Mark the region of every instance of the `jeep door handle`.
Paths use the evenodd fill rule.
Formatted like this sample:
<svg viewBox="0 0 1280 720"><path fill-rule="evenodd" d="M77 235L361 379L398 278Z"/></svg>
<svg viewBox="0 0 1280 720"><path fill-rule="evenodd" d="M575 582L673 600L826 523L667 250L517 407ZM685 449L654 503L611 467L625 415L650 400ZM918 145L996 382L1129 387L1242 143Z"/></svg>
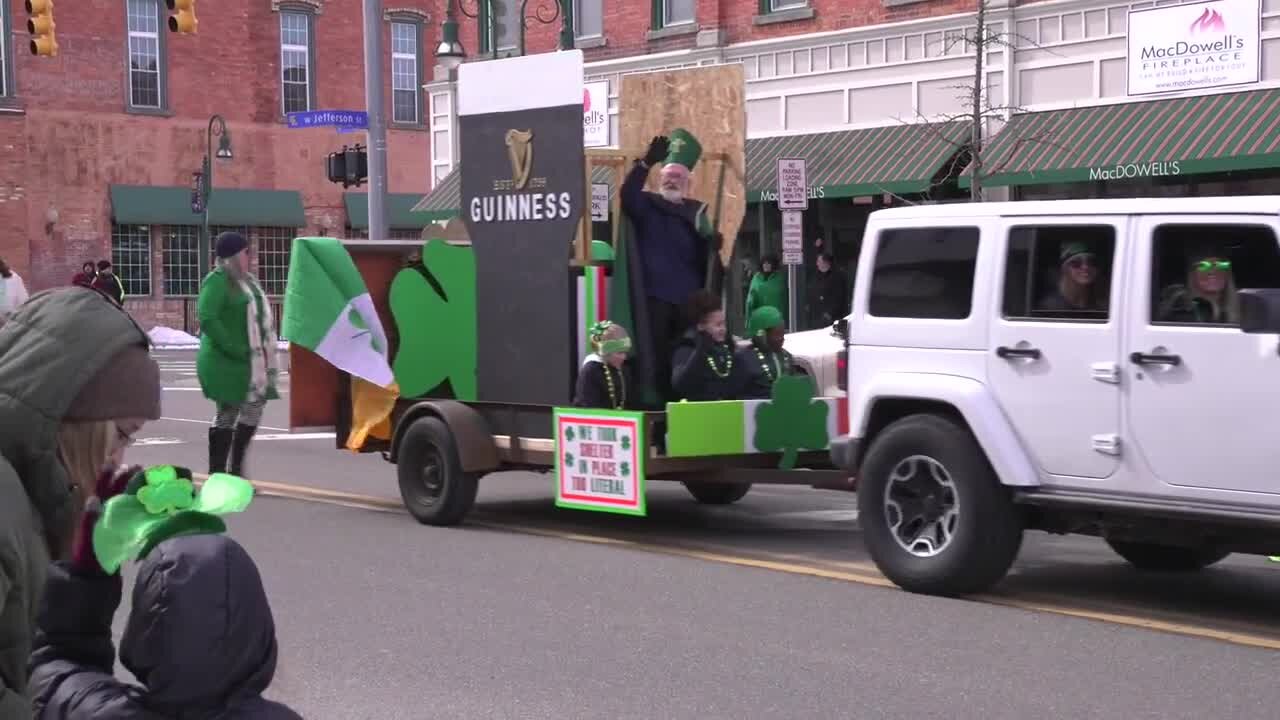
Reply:
<svg viewBox="0 0 1280 720"><path fill-rule="evenodd" d="M1018 358L1022 358L1038 360L1042 357L1041 351L1036 348L1012 348L1005 346L998 346L995 351L997 356L1004 359Z"/></svg>
<svg viewBox="0 0 1280 720"><path fill-rule="evenodd" d="M1181 359L1179 355L1173 354L1148 354L1140 352L1134 352L1130 354L1129 358L1132 363L1140 365L1156 365L1177 366L1181 365Z"/></svg>

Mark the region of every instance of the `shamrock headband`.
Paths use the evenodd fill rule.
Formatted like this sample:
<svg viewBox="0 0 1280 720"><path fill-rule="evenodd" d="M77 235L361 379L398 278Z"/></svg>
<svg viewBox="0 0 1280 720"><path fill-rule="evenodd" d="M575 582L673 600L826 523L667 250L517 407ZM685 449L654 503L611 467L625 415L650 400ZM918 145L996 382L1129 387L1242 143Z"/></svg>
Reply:
<svg viewBox="0 0 1280 720"><path fill-rule="evenodd" d="M610 328L615 327L615 323L606 320L595 323L590 329L589 336L592 344L602 356L620 352L629 352L632 347L631 339L626 336L605 341L604 336Z"/></svg>
<svg viewBox="0 0 1280 720"><path fill-rule="evenodd" d="M251 502L254 491L248 480L220 472L210 475L197 493L189 475L180 473L172 466L153 466L138 474L130 481L125 493L107 500L93 531L93 549L99 563L108 574L115 573L126 560L142 558L163 540L182 535L217 534L226 531L226 525L219 516L243 511Z"/></svg>

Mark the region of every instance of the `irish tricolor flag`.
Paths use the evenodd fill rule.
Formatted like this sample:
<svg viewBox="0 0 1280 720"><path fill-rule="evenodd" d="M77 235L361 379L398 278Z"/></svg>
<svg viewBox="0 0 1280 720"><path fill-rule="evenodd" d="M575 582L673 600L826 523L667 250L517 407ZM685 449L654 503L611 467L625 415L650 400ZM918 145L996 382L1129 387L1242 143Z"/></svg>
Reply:
<svg viewBox="0 0 1280 720"><path fill-rule="evenodd" d="M283 312L282 331L284 338L313 352L352 376L353 421L347 444L350 449L360 449L367 435L382 436L398 393L388 357L388 341L368 290L350 255L340 240L332 238L297 238L293 243Z"/></svg>

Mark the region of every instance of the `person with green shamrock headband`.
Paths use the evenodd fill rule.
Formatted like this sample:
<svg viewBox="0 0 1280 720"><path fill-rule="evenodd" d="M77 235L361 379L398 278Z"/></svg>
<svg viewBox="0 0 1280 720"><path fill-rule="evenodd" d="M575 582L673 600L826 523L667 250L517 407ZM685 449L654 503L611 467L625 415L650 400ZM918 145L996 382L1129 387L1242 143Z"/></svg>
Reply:
<svg viewBox="0 0 1280 720"><path fill-rule="evenodd" d="M783 348L786 330L780 309L770 306L765 306L754 310L749 319L750 342L737 351L735 365L742 374L739 386L741 399L767 399L771 397L774 382L783 375L794 374L792 355Z"/></svg>
<svg viewBox="0 0 1280 720"><path fill-rule="evenodd" d="M104 469L83 511L69 561L55 563L50 569L38 614L36 643L30 661L29 687L35 719L44 720L135 720L167 718L248 718L264 720L301 720L289 707L262 697L273 679L278 653L274 621L258 569L244 548L224 535L222 515L243 511L253 498L253 488L245 479L225 474L212 474L197 491L189 469L160 466L117 473L113 468ZM130 614L120 645L120 660L141 685L120 682L113 675L115 656L111 625L122 596L121 564L138 560Z"/></svg>
<svg viewBox="0 0 1280 720"><path fill-rule="evenodd" d="M586 357L578 375L574 397L574 407L595 408L616 410L633 409L637 407L634 389L624 365L632 348L631 340L625 328L609 321L597 322L590 330L589 337L593 353Z"/></svg>

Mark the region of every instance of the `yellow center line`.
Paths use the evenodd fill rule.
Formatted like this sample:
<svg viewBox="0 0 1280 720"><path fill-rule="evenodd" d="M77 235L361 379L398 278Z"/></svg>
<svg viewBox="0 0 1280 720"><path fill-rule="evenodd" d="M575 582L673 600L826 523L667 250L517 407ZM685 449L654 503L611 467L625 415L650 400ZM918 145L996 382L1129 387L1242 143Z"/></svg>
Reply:
<svg viewBox="0 0 1280 720"><path fill-rule="evenodd" d="M885 588L896 588L895 584L878 572L872 564L808 559L798 555L761 552L762 558L702 549L576 532L501 521L488 521L481 518L468 521L468 525L498 531L602 545L616 546L652 553ZM1134 614L1086 609L1051 600L985 594L969 597L970 600L1033 612L1040 612L1217 641L1258 648L1280 650L1280 638L1158 619ZM280 483L253 481L259 494L364 509L405 512L399 501L352 493ZM866 572L855 572L839 569L846 567ZM208 476L195 474L198 482Z"/></svg>

